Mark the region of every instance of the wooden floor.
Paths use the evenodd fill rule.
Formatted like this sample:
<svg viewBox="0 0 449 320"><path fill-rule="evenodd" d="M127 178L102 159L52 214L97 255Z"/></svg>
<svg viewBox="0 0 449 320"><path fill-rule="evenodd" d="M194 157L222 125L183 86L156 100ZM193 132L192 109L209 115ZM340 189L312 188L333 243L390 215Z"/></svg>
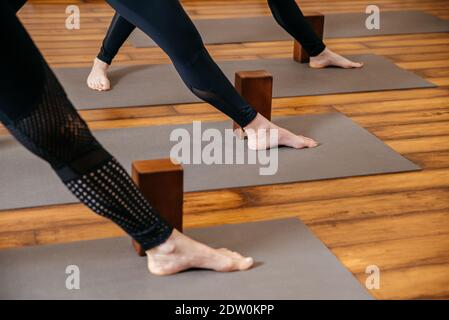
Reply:
<svg viewBox="0 0 449 320"><path fill-rule="evenodd" d="M275 99L274 115L292 115L339 110L369 130L397 151L424 168L419 172L359 177L313 182L243 188L185 194L185 227L195 227L297 216L301 218L351 272L364 284L366 279L365 268L369 265L378 265L381 271L381 289L371 291L374 297L384 299L449 298L449 33L441 33L342 39L333 39L326 42L330 48L344 55L370 53L382 55L392 59L398 66L416 73L440 87L427 89ZM79 1L81 12L81 30L69 31L64 28L66 1L34 1L23 8L19 15L49 63L54 67L89 66L98 49L113 11L103 2ZM0 248L6 248L110 237L123 234L118 228L79 204L0 212ZM180 123L202 120L207 121L224 118L208 104L192 104L89 111L83 111L82 115L94 129ZM265 0L232 0L208 1L184 1L186 8L193 18L201 18L269 15ZM292 42L269 42L263 43L218 45L207 46L216 60L283 57L289 57L292 49ZM449 0L378 0L377 4L384 10L422 10L449 20ZM373 1L329 0L324 1L306 0L300 2L304 11L337 12L361 11ZM116 64L164 63L169 61L159 49L136 49L126 44L117 57ZM0 134L6 134L5 129L0 129Z"/></svg>

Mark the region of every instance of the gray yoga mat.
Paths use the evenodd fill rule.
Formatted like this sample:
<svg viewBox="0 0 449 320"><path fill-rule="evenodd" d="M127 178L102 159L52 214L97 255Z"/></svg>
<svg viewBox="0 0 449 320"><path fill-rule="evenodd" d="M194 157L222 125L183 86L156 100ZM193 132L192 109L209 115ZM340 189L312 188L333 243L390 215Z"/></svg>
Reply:
<svg viewBox="0 0 449 320"><path fill-rule="evenodd" d="M188 235L213 247L228 247L255 258L256 264L250 271L223 274L202 270L190 271L168 277L159 277L149 274L146 267L146 259L136 256L128 238L120 238L0 251L0 299L149 299L154 300L177 299L205 300L214 299L235 300L262 299L347 299L372 300L367 291L321 242L297 219L281 220L187 230ZM80 290L70 290L66 289L66 268L70 265L78 266L80 273Z"/></svg>
<svg viewBox="0 0 449 320"><path fill-rule="evenodd" d="M306 181L419 170L420 168L390 148L377 138L347 117L339 113L288 117L275 119L275 123L292 131L314 138L322 144L318 148L297 150L289 148L272 149L269 153L250 151L243 145L243 150L237 150L235 140L233 144L219 144L223 162L226 154L232 160L232 164L184 164L184 188L185 192ZM77 202L71 194L58 180L48 166L27 151L9 137L0 137L0 148L0 210ZM178 144L178 140L171 142L170 135L174 129L185 129L193 139L195 151L199 146L206 153L205 148L211 142L204 142L200 145L200 139L192 134L192 123L182 125L160 126L108 130L95 132L96 138L123 164L126 169L130 169L132 161L149 159L168 158L173 146ZM214 128L223 133L225 129L231 127L231 122L207 122L201 124L203 133L208 129ZM261 175L264 169L271 168L274 175ZM257 156L258 160L250 164L251 156ZM270 162L264 161L263 155L269 156ZM243 159L243 164L237 164L236 159ZM187 145L193 150L191 140ZM193 163L193 151L191 151L190 158Z"/></svg>
<svg viewBox="0 0 449 320"><path fill-rule="evenodd" d="M324 39L335 38L391 35L398 34L409 34L430 33L449 32L449 21L441 19L430 14L420 11L381 11L380 18L380 29L371 30L366 28L365 23L368 15L364 13L352 13L326 14L325 18ZM269 16L262 16L258 17L250 17L238 18L195 20L194 23L202 36L203 40L206 44L216 44L292 40L291 36L277 24L273 17ZM147 35L137 28L129 38L130 43L136 47L151 47L158 46Z"/></svg>
<svg viewBox="0 0 449 320"><path fill-rule="evenodd" d="M373 55L359 55L351 57L356 60L365 62L366 66L360 69L347 70L338 68L316 69L309 68L307 64L300 64L291 59L269 59L228 61L219 63L227 77L234 83L235 71L254 70L266 70L272 74L274 78L273 97L281 97L302 96L402 89L435 87L435 85L410 72L397 67L394 63L384 57ZM89 89L85 82L90 70L86 68L69 68L55 69L56 74L77 109L91 109L138 106L189 103L201 101L188 90L172 65L135 65L137 66L113 67L110 73L113 89L106 92L100 92Z"/></svg>

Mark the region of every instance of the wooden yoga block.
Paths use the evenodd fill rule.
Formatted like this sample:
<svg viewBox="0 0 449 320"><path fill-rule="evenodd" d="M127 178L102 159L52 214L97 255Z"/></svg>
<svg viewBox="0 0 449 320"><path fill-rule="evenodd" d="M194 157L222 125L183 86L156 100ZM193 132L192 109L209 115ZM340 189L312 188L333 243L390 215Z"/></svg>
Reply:
<svg viewBox="0 0 449 320"><path fill-rule="evenodd" d="M163 159L136 161L132 162L132 178L146 198L159 214L163 218L178 231L182 232L183 226L183 170L181 165L175 164L168 158ZM140 256L146 256L145 252L138 243L132 240L132 243L135 249Z"/></svg>
<svg viewBox="0 0 449 320"><path fill-rule="evenodd" d="M244 71L236 72L235 77L235 85L236 89L243 98L259 113L269 120L271 120L272 108L272 101L273 79L271 74L263 70L258 70L256 71ZM234 121L233 128L236 135L242 138L244 137L244 130Z"/></svg>
<svg viewBox="0 0 449 320"><path fill-rule="evenodd" d="M305 16L307 20L310 24L318 36L323 40L324 28L325 16L320 13L312 13L314 14L309 14ZM302 63L308 63L310 60L310 58L306 51L303 49L301 45L298 41L294 40L294 51L293 55L295 61Z"/></svg>

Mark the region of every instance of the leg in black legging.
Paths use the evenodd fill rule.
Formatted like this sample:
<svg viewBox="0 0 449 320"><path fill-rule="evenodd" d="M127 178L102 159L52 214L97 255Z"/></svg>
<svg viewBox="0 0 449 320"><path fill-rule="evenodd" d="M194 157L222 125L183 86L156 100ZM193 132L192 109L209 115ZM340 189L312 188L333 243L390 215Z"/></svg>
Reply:
<svg viewBox="0 0 449 320"><path fill-rule="evenodd" d="M86 124L79 116L66 96L64 91L15 15L13 10L3 1L0 5L0 40L2 44L0 60L2 72L0 76L0 119L13 136L31 152L48 162L67 187L85 204L99 214L110 219L120 226L147 250L152 248L166 241L172 232L172 228L160 218L150 205L143 197L123 168L94 138Z"/></svg>
<svg viewBox="0 0 449 320"><path fill-rule="evenodd" d="M321 53L325 49L325 45L322 40L318 37L304 16L300 8L294 0L268 0L269 6L276 21L303 46L310 56L315 56ZM135 28L134 25L116 13L113 18L110 25L97 58L108 64L110 64L117 53L123 44Z"/></svg>
<svg viewBox="0 0 449 320"><path fill-rule="evenodd" d="M268 0L268 3L275 19L289 34L297 40L306 51L311 58L309 65L314 68L322 68L330 66L333 66L345 68L359 68L363 66L364 63L354 62L326 48L326 47L322 40L318 37L313 29L304 16L295 0Z"/></svg>
<svg viewBox="0 0 449 320"><path fill-rule="evenodd" d="M316 56L325 50L326 47L322 40L317 36L313 29L304 16L295 0L268 0L268 3L274 17L277 22L281 26L293 37L298 41L311 57Z"/></svg>
<svg viewBox="0 0 449 320"><path fill-rule="evenodd" d="M109 27L104 39L100 50L95 60L94 61L92 69L87 79L87 84L91 89L101 91L106 91L111 88L111 84L108 78L107 72L112 61L117 54L119 50L129 36L136 27L118 14L115 13Z"/></svg>
<svg viewBox="0 0 449 320"><path fill-rule="evenodd" d="M118 52L121 47L135 28L135 26L119 15L120 14L115 13L104 39L99 53L97 56L98 59L110 65L112 61Z"/></svg>
<svg viewBox="0 0 449 320"><path fill-rule="evenodd" d="M108 1L114 8L118 14L150 36L169 56L178 72L189 89L200 98L212 104L243 127L249 124L257 115L253 108L239 95L233 86L209 55L197 30L185 12L178 0L152 0L146 1L128 0L113 0Z"/></svg>
<svg viewBox="0 0 449 320"><path fill-rule="evenodd" d="M130 0L108 0L119 15L140 29L153 39L169 56L181 77L189 89L200 98L208 102L227 115L248 132L248 129L258 132L279 128L260 115L239 95L233 86L210 56L206 49L198 32L178 0L150 0L146 1ZM266 144L259 143L258 134L248 134L248 147L257 149L275 147L279 144L295 148L315 147L318 143L311 139L293 134L287 130L281 129L278 142Z"/></svg>
<svg viewBox="0 0 449 320"><path fill-rule="evenodd" d="M115 222L138 242L146 251L148 258L148 268L153 274L168 275L192 268L202 268L225 272L249 269L253 264L253 259L245 258L238 254L224 249L213 249L195 241L178 232L163 221L144 198L120 164L97 142L66 96L64 91L15 15L6 2L0 2L0 40L3 46L0 52L0 65L2 72L0 76L0 120L9 130L14 137L33 153L49 163L66 186L86 205L99 214Z"/></svg>
<svg viewBox="0 0 449 320"><path fill-rule="evenodd" d="M324 43L316 34L313 29L305 18L301 10L295 0L267 0L270 8L275 19L290 35L295 38L308 53L310 57L315 57L325 51L326 47ZM116 13L103 42L103 45L97 58L109 65L118 51L135 27L134 25ZM318 65L326 66L331 65L348 68L349 67L359 67L363 65L359 63L354 63L338 55L328 52L328 56L324 57L324 61L320 61ZM109 89L109 83L107 79L106 73L101 75L106 83Z"/></svg>
<svg viewBox="0 0 449 320"><path fill-rule="evenodd" d="M26 2L28 0L9 0L5 1L7 2L11 10L16 13Z"/></svg>

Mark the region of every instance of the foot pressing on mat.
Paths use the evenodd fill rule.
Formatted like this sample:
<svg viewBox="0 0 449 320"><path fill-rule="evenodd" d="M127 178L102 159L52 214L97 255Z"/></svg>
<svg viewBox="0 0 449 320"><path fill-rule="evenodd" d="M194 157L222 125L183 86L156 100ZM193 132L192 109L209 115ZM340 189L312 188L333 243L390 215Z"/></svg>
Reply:
<svg viewBox="0 0 449 320"><path fill-rule="evenodd" d="M107 76L107 72L109 65L102 61L97 58L95 58L91 71L87 79L87 83L88 87L94 90L102 91L106 91L110 89L110 82Z"/></svg>
<svg viewBox="0 0 449 320"><path fill-rule="evenodd" d="M354 62L334 52L327 48L317 56L313 57L310 57L310 61L309 66L312 68L323 68L331 66L344 68L346 69L357 68L361 68L365 64L358 62Z"/></svg>
<svg viewBox="0 0 449 320"><path fill-rule="evenodd" d="M243 271L252 267L254 263L253 258L244 257L239 254L226 249L213 249L186 236L175 229L166 242L146 252L148 259L148 268L151 273L162 276L175 274L188 269L195 268L208 269L221 272Z"/></svg>
<svg viewBox="0 0 449 320"><path fill-rule="evenodd" d="M279 146L285 146L297 149L318 147L318 143L312 139L299 135L297 135L289 131L274 124L260 114L258 114L254 120L248 125L244 129L248 139L248 148L252 150L261 150L278 147ZM278 139L270 139L270 130L277 130Z"/></svg>

